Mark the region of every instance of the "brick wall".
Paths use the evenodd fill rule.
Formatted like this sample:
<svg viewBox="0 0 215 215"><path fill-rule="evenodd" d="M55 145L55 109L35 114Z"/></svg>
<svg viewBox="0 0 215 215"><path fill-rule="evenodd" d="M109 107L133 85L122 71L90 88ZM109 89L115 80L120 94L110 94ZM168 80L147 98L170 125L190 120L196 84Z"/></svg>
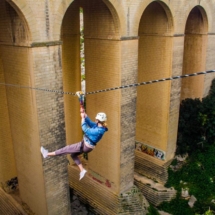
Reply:
<svg viewBox="0 0 215 215"><path fill-rule="evenodd" d="M41 91L36 91L35 95L38 119L38 125L40 137L39 138L40 144L45 147L50 151L56 150L66 145L64 110L64 104L63 95ZM43 160L43 173L45 189L45 194L48 214L53 215L64 214L68 214L70 210L69 205L69 193L67 169L68 162L64 155L59 157ZM53 89L62 89L63 87L61 63L61 46L52 46L50 47L40 47L32 49L34 62L33 69L34 67L34 81L35 87Z"/></svg>
<svg viewBox="0 0 215 215"><path fill-rule="evenodd" d="M120 136L121 134L120 147L120 188L119 192L122 193L129 189L133 185L134 163L135 132L136 122L136 106L137 88L133 87L135 88L130 88L121 90L121 114L120 129L121 127ZM137 72L138 50L138 40L136 39L127 38L121 42L121 85L125 85L137 82L137 76L138 70Z"/></svg>

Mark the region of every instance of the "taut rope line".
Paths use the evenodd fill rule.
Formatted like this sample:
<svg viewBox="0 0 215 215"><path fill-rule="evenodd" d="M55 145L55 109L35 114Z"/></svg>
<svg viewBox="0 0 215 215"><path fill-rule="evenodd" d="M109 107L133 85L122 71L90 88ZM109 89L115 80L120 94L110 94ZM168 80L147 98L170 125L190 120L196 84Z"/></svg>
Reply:
<svg viewBox="0 0 215 215"><path fill-rule="evenodd" d="M186 74L181 76L175 76L167 78L160 79L149 81L137 83L126 85L121 86L117 87L109 88L101 90L93 91L84 93L87 95L94 94L95 94L103 92L106 92L115 90L128 88L133 87L137 87L139 86L151 84L165 81L169 81L178 79L183 78L195 76L207 74L215 72L215 70L208 70L210 71L199 72L190 74ZM0 85L2 85L12 87L23 88L27 89L43 91L56 93L61 94L69 95L73 95L75 96L76 94L72 92L66 92L59 90L53 90L49 89L32 87L19 85L14 84L0 83Z"/></svg>

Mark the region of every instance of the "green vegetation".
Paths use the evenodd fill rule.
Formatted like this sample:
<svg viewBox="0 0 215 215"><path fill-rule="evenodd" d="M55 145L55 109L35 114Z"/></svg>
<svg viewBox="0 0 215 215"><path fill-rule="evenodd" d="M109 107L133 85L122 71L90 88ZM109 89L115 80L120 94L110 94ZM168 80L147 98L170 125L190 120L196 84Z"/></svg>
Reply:
<svg viewBox="0 0 215 215"><path fill-rule="evenodd" d="M85 74L82 74L81 77L81 81L85 80Z"/></svg>
<svg viewBox="0 0 215 215"><path fill-rule="evenodd" d="M151 205L150 205L148 209L148 213L145 215L159 215L159 214L158 210Z"/></svg>
<svg viewBox="0 0 215 215"><path fill-rule="evenodd" d="M182 155L186 153L189 155L188 157L181 167L176 171L169 168L169 177L165 187L173 187L178 191L176 198L169 202L163 202L158 208L158 209L174 215L211 215L215 214L215 80L213 80L210 92L208 96L201 100L197 99L186 99L181 103L178 134L177 147L176 154ZM185 199L181 197L182 188L184 189L188 189L190 197L192 194L197 200L192 209L188 204L189 199ZM176 159L172 161L172 166L176 167L178 163Z"/></svg>
<svg viewBox="0 0 215 215"><path fill-rule="evenodd" d="M209 208L215 212L215 204L211 201L215 200L215 146L213 145L208 147L203 151L199 150L199 149L192 153L188 158L182 168L175 172L169 168L169 176L168 181L165 186L168 187L174 187L178 191L177 197L169 203L165 202L161 204L158 208L174 215L188 215L202 214ZM188 204L188 200L181 198L181 192L182 188L189 188L189 194L195 196L197 200L193 208L190 208Z"/></svg>
<svg viewBox="0 0 215 215"><path fill-rule="evenodd" d="M178 130L177 149L176 154L182 154L186 153L191 154L197 149L204 149L210 145L215 143L215 80L213 80L211 89L209 95L201 100L197 99L186 99L182 101L180 108L179 126Z"/></svg>

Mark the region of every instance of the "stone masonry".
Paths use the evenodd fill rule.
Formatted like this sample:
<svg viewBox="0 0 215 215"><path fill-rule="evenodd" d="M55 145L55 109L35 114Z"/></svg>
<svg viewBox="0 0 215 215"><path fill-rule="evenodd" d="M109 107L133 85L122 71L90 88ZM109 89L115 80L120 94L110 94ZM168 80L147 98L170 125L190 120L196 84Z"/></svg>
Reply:
<svg viewBox="0 0 215 215"><path fill-rule="evenodd" d="M215 73L191 78L181 79L143 86L86 95L86 108L88 114L93 120L97 112L106 112L108 117L108 126L109 130L93 152L88 155L88 160L83 160L88 172L82 182L78 181L79 174L70 157L66 156L43 159L39 148L43 146L52 151L69 144L80 141L82 137L79 112L79 104L77 98L72 95L50 92L52 90L75 92L81 89L80 23L80 11L83 11L85 71L86 87L87 92L140 82L215 69L215 19L214 15L215 7L214 0L78 0L61 0L57 1L45 0L0 0L0 144L0 185L14 177L18 177L20 198L36 215L71 215L69 186L78 194L81 199L101 214L146 214L147 204L143 203L149 188L145 186L144 180L135 181L135 174L164 183L168 179L167 168L175 154L180 100L187 98L202 98L207 95L212 81L215 77ZM150 198L157 202L151 191ZM35 88L45 89L47 90L35 90Z"/></svg>

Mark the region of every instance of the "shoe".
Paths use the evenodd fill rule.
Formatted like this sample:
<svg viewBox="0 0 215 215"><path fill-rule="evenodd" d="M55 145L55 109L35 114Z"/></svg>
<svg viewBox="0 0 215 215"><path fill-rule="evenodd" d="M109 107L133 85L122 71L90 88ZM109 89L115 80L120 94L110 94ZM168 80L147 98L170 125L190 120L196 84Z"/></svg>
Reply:
<svg viewBox="0 0 215 215"><path fill-rule="evenodd" d="M47 150L43 147L41 147L40 150L43 156L43 158L47 158L48 156L48 150Z"/></svg>
<svg viewBox="0 0 215 215"><path fill-rule="evenodd" d="M81 180L85 175L87 171L84 169L80 172L80 179L78 180Z"/></svg>

